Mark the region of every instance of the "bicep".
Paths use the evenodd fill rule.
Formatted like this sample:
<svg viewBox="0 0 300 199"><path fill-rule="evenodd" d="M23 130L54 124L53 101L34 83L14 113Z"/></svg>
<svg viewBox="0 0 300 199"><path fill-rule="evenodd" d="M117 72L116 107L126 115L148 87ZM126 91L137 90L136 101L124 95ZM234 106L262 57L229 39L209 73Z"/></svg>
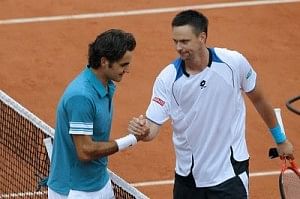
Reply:
<svg viewBox="0 0 300 199"><path fill-rule="evenodd" d="M261 100L262 96L259 88L257 84L251 91L247 92L246 93L247 96L254 105L256 104Z"/></svg>
<svg viewBox="0 0 300 199"><path fill-rule="evenodd" d="M264 101L266 101L265 97L264 95L259 81L257 80L255 85L254 87L251 91L247 92L246 93L247 97L248 97L255 107L259 105L260 103L264 103Z"/></svg>
<svg viewBox="0 0 300 199"><path fill-rule="evenodd" d="M87 160L87 155L90 150L90 148L93 144L92 138L93 132L93 125L94 111L92 103L87 97L80 95L75 95L67 100L65 106L66 111L69 124L69 133L72 138L74 144L76 149L77 155L80 160Z"/></svg>
<svg viewBox="0 0 300 199"><path fill-rule="evenodd" d="M91 136L87 135L77 135L73 134L72 137L76 150L78 158L82 160L86 159L87 150L88 151L90 151L86 148L93 145L93 140L92 142Z"/></svg>

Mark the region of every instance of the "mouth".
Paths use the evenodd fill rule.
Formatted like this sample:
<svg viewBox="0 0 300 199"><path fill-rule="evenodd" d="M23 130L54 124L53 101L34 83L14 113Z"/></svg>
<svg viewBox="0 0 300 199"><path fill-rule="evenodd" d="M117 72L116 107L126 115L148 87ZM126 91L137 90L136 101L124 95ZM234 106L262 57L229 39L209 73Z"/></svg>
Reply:
<svg viewBox="0 0 300 199"><path fill-rule="evenodd" d="M183 58L187 58L189 55L189 53L185 51L181 52L183 51L179 52L180 57Z"/></svg>
<svg viewBox="0 0 300 199"><path fill-rule="evenodd" d="M119 74L119 79L121 80L122 79L124 74Z"/></svg>
<svg viewBox="0 0 300 199"><path fill-rule="evenodd" d="M115 76L116 77L112 80L116 82L120 82L122 79L123 75L119 74L121 75Z"/></svg>

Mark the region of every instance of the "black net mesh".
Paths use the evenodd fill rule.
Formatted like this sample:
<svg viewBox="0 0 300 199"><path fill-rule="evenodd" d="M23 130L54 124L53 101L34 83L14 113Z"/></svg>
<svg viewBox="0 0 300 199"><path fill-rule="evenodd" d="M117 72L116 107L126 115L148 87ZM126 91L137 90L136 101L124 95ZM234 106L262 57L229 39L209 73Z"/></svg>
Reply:
<svg viewBox="0 0 300 199"><path fill-rule="evenodd" d="M37 120L42 123L39 119L1 91L0 94L0 198L47 198L47 192L46 183L50 164L47 151L44 145L44 139L50 136L33 121ZM122 179L109 170L116 199L128 199L137 198L142 199L147 197ZM30 117L25 117L28 113Z"/></svg>

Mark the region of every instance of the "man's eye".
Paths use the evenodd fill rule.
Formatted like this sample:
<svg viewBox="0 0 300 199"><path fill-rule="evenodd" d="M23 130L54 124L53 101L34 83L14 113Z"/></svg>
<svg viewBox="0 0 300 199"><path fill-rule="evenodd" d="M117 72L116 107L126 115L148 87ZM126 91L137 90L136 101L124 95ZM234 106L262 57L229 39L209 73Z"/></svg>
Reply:
<svg viewBox="0 0 300 199"><path fill-rule="evenodd" d="M188 40L183 40L182 42L183 44L187 44L188 42Z"/></svg>

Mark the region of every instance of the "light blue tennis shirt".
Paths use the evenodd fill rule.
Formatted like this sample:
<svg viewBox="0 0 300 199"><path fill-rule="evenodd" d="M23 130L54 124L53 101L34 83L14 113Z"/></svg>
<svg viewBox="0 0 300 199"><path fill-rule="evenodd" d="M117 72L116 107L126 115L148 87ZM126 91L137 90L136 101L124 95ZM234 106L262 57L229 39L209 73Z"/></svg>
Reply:
<svg viewBox="0 0 300 199"><path fill-rule="evenodd" d="M104 187L109 179L109 175L107 171L107 157L100 158L95 160L84 162L79 160L76 151L75 145L72 139L72 135L90 135L94 141L108 141L110 134L113 110L112 99L115 89L113 81L109 81L107 89L89 68L85 68L85 70L81 73L69 84L59 102L57 109L56 125L51 166L48 182L48 186L54 191L63 195L68 195L70 189L81 191L97 191Z"/></svg>

